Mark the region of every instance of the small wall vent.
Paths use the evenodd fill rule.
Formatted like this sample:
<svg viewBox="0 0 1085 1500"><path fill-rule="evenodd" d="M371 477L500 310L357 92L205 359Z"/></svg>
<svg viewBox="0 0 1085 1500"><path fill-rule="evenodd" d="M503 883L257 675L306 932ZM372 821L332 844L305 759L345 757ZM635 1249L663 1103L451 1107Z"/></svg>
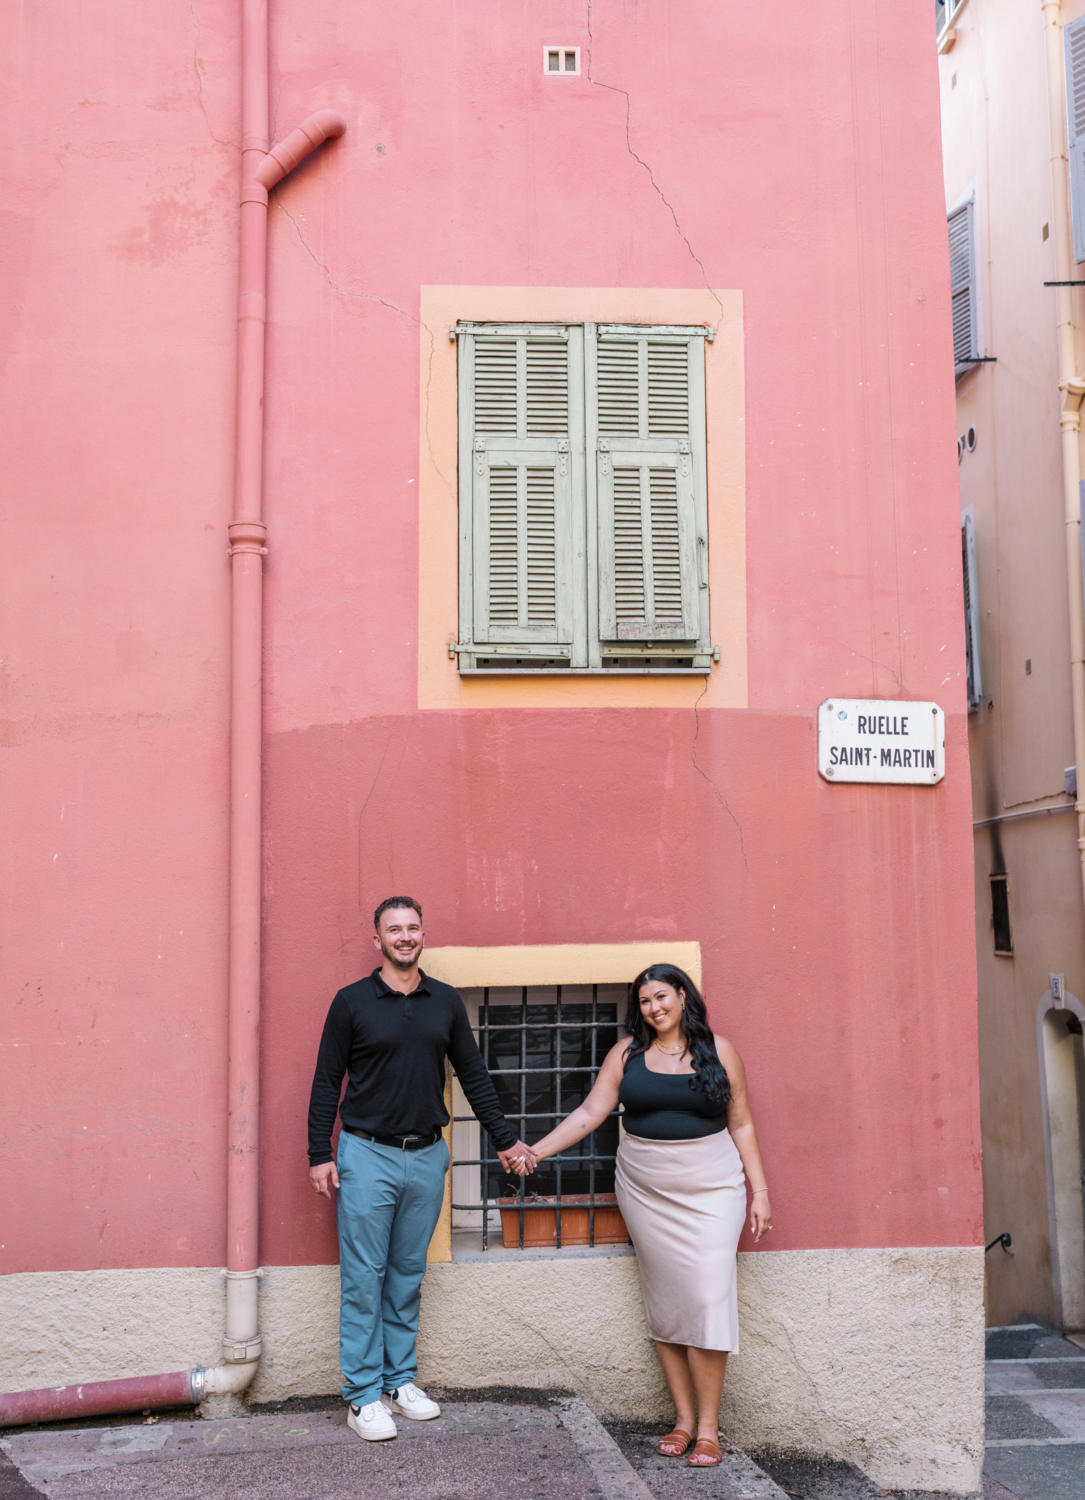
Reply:
<svg viewBox="0 0 1085 1500"><path fill-rule="evenodd" d="M580 47L550 45L543 49L543 71L548 76L575 76L580 74Z"/></svg>

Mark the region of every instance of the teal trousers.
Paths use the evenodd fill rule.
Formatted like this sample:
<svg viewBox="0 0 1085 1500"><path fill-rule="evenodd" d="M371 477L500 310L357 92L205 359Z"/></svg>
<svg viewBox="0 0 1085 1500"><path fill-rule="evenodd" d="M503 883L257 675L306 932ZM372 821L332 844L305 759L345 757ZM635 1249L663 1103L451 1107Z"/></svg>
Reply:
<svg viewBox="0 0 1085 1500"><path fill-rule="evenodd" d="M341 1279L340 1366L344 1378L343 1399L362 1406L415 1379L417 1372L416 1344L422 1284L428 1246L440 1215L450 1154L443 1139L414 1153L367 1141L343 1131L338 1142L337 1167L340 1185L336 1199Z"/></svg>

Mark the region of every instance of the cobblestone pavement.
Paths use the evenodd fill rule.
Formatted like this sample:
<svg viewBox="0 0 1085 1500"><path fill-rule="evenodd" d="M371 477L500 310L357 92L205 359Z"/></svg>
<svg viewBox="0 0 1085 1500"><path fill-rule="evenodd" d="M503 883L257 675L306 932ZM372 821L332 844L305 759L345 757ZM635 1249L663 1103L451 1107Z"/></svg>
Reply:
<svg viewBox="0 0 1085 1500"><path fill-rule="evenodd" d="M894 1500L965 1500L964 1496L928 1491L884 1490L851 1464L766 1453L747 1455L735 1450L737 1471L742 1474L750 1500L758 1500L762 1496L774 1495L780 1500L872 1500L892 1496ZM685 1475L653 1451L657 1438L669 1429L664 1425L636 1426L608 1423L607 1428L635 1470L647 1481L653 1495L662 1500L675 1500L679 1494L687 1494ZM738 1493L733 1488L713 1487L720 1484L707 1474L697 1476L698 1494L713 1499Z"/></svg>
<svg viewBox="0 0 1085 1500"><path fill-rule="evenodd" d="M155 1420L116 1418L8 1433L0 1445L0 1500L143 1500L156 1495L168 1500L549 1500L670 1500L680 1492L721 1500L785 1500L772 1480L736 1449L728 1452L719 1470L699 1471L655 1456L651 1437L625 1432L623 1449L577 1397L519 1393L503 1400L447 1399L440 1419L422 1424L398 1420L399 1439L388 1443L362 1443L346 1426L344 1405L338 1401L293 1402L235 1419L202 1420L190 1413L166 1414Z"/></svg>
<svg viewBox="0 0 1085 1500"><path fill-rule="evenodd" d="M986 1500L1085 1500L1085 1349L1038 1321L1022 1321L1015 1325L986 1331L987 1448L984 1472Z"/></svg>
<svg viewBox="0 0 1085 1500"><path fill-rule="evenodd" d="M696 1492L699 1500L873 1500L888 1495L852 1465L764 1453L748 1456L731 1447L719 1469L696 1470L654 1452L663 1425L600 1424L582 1402L558 1392L435 1392L445 1409L436 1423L398 1422L400 1437L391 1444L363 1444L345 1426L345 1407L336 1397L287 1402L232 1419L202 1420L191 1410L156 1417L107 1418L5 1434L0 1440L0 1500L108 1500L141 1500L156 1494L172 1500L465 1500L678 1500ZM1036 1321L987 1331L987 1444L983 1500L1085 1500L1085 1350ZM894 1500L950 1500L930 1492L894 1491Z"/></svg>

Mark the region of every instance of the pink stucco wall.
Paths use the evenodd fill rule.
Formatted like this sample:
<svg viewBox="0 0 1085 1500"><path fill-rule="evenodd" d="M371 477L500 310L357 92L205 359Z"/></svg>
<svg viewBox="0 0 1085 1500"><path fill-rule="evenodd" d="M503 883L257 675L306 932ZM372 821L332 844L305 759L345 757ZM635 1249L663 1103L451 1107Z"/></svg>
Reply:
<svg viewBox="0 0 1085 1500"><path fill-rule="evenodd" d="M934 45L923 7L601 3L392 7L273 5L271 98L279 133L323 105L345 113L350 132L282 187L271 207L267 421L266 800L263 1261L282 1264L334 1259L330 1218L305 1187L304 1122L313 1050L331 993L370 966L367 910L393 886L421 897L433 945L699 938L713 1018L746 1056L776 1209L775 1248L975 1244L981 1234L971 862L952 371ZM3 744L3 1270L215 1263L223 1259L224 1186L228 592L239 110L236 5L102 4L91 13L6 7L4 133L15 160L0 210L4 437ZM705 287L744 292L749 708L418 710L419 307L421 285ZM815 775L815 705L831 694L937 699L947 711L947 778L935 789L828 787ZM580 45L592 78L545 80L540 54L545 42Z"/></svg>

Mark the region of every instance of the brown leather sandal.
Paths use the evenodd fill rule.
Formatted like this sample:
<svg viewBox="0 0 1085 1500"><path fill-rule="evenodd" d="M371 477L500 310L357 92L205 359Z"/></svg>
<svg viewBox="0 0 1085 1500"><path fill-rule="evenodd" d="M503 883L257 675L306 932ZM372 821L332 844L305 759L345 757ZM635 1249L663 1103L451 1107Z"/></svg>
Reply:
<svg viewBox="0 0 1085 1500"><path fill-rule="evenodd" d="M684 1430L676 1428L657 1443L657 1452L664 1456L682 1457L686 1452L692 1440L692 1435Z"/></svg>
<svg viewBox="0 0 1085 1500"><path fill-rule="evenodd" d="M694 1445L688 1461L689 1466L700 1467L716 1466L720 1464L722 1457L722 1450L718 1443L709 1438L699 1438Z"/></svg>

